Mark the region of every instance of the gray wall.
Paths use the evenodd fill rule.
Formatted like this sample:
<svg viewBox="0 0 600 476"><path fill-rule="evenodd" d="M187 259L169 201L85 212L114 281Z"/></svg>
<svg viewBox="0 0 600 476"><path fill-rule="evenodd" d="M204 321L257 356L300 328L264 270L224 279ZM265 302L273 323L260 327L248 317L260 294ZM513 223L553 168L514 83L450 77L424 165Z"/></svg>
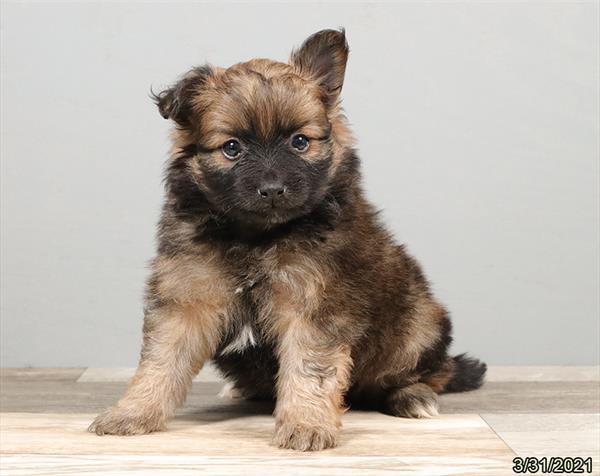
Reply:
<svg viewBox="0 0 600 476"><path fill-rule="evenodd" d="M123 3L22 4L2 2L2 188L1 282L2 358L3 366L127 366L136 364L141 334L143 281L154 247L154 229L162 196L161 169L166 156L169 124L160 117L148 97L149 86L164 87L190 66L207 60L223 66L256 56L285 60L291 47L319 28L345 26L352 50L343 95L347 112L358 138L369 196L384 212L391 229L423 263L440 297L452 309L455 325L455 352L469 350L493 364L598 364L599 334L599 196L598 3L567 2L327 4Z"/></svg>

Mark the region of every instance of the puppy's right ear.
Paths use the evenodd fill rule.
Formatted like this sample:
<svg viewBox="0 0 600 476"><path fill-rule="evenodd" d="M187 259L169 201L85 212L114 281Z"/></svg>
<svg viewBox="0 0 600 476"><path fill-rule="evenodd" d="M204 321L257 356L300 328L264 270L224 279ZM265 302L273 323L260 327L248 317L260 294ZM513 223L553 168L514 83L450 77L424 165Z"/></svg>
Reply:
<svg viewBox="0 0 600 476"><path fill-rule="evenodd" d="M193 115L192 100L195 94L197 94L207 78L211 76L213 72L210 66L202 66L194 68L187 73L173 86L157 94L151 92L151 97L157 105L160 113L166 119L171 119L181 126L185 127L190 125Z"/></svg>

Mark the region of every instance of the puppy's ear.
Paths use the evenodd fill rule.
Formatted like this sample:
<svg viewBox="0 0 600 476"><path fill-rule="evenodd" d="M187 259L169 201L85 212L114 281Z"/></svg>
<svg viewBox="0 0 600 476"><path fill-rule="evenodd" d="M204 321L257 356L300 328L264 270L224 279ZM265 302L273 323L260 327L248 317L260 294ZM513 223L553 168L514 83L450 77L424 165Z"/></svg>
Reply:
<svg viewBox="0 0 600 476"><path fill-rule="evenodd" d="M160 113L165 119L172 119L178 124L185 127L190 125L192 117L192 100L207 79L213 72L210 66L203 66L194 68L187 73L173 86L157 94L151 93L152 98L157 105Z"/></svg>
<svg viewBox="0 0 600 476"><path fill-rule="evenodd" d="M304 42L300 48L292 52L290 63L295 67L300 74L310 77L320 83L327 94L328 98L331 103L335 102L341 91L343 84L345 71L349 50L344 29L340 30L322 30L312 35Z"/></svg>

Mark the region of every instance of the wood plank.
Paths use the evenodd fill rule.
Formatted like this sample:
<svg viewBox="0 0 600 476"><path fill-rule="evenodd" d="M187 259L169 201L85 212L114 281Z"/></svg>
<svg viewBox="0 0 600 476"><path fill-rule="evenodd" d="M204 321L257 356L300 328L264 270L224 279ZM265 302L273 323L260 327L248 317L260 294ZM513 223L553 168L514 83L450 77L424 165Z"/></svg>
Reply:
<svg viewBox="0 0 600 476"><path fill-rule="evenodd" d="M210 474L253 474L261 467L265 467L266 474L278 474L311 469L320 474L358 474L358 470L376 473L388 471L407 472L414 474L503 474L511 467L514 454L478 415L449 415L427 420L402 419L369 412L353 412L345 415L339 447L317 453L301 453L271 447L270 441L274 423L272 416L260 415L221 414L219 419L208 421L188 415L176 417L166 432L134 437L97 436L86 432L85 428L94 416L89 414L47 414L5 413L0 415L0 431L3 474L17 474L21 471L30 474L71 474L88 470L105 471L111 470L144 472L154 468L174 474L174 470L198 471L198 464Z"/></svg>
<svg viewBox="0 0 600 476"><path fill-rule="evenodd" d="M485 381L492 382L542 382L559 381L563 382L570 381L600 381L600 366L489 366Z"/></svg>
<svg viewBox="0 0 600 476"><path fill-rule="evenodd" d="M83 374L86 369L82 367L80 368L8 368L0 368L0 381L29 381L33 380L42 381L75 381Z"/></svg>
<svg viewBox="0 0 600 476"><path fill-rule="evenodd" d="M478 391L440 395L441 414L459 413L600 413L600 388L596 382L539 382L490 382ZM4 381L0 395L0 409L5 412L13 412L88 413L97 412L112 404L122 395L126 388L126 382L92 382L86 383L39 381ZM215 382L195 382L185 405L181 411L185 413L199 413L213 411L223 408L236 408L235 411L252 413L263 408L255 402L234 401L217 398L223 383Z"/></svg>
<svg viewBox="0 0 600 476"><path fill-rule="evenodd" d="M133 376L135 372L135 368L131 367L103 368L98 368L90 367L85 370L77 380L79 382L128 382ZM194 378L194 382L223 382L223 379L215 367L211 363L207 363L198 375Z"/></svg>
<svg viewBox="0 0 600 476"><path fill-rule="evenodd" d="M481 389L471 392L444 394L440 400L442 413L467 413L472 412L483 413L600 413L600 385L596 382L487 382Z"/></svg>
<svg viewBox="0 0 600 476"><path fill-rule="evenodd" d="M486 382L541 382L564 381L600 381L600 366L489 366L486 378ZM85 370L78 380L82 382L127 381L133 376L135 368L130 367L110 368L92 368ZM223 381L216 368L208 363L195 380L199 382Z"/></svg>
<svg viewBox="0 0 600 476"><path fill-rule="evenodd" d="M443 457L416 456L394 457L332 457L302 453L295 456L279 457L224 457L153 455L95 455L57 456L18 454L12 455L4 455L0 464L3 476L32 475L41 475L45 476L79 474L143 476L171 476L203 474L229 476L239 475L290 476L304 476L311 474L322 476L360 476L369 475L380 476L394 474L417 476L473 475L504 476L511 474L510 463L503 459L493 458L480 458L453 456Z"/></svg>
<svg viewBox="0 0 600 476"><path fill-rule="evenodd" d="M109 436L99 437L85 430L95 415L85 414L47 414L1 413L2 454L21 453L46 454L184 454L210 456L244 456L297 454L293 451L285 451L269 446L275 420L269 415L241 415L237 413L222 413L219 419L208 420L190 415L176 417L169 425L168 431L148 435L127 437ZM446 456L449 450L460 450L460 455L474 457L507 455L507 448L479 415L447 415L430 419L405 419L367 412L354 412L345 415L340 447L325 453L348 456L386 456L393 455L412 456L420 454Z"/></svg>
<svg viewBox="0 0 600 476"><path fill-rule="evenodd" d="M483 414L482 417L499 436L520 456L524 457L531 456L543 457L562 456L572 456L591 457L596 461L600 460L600 414Z"/></svg>

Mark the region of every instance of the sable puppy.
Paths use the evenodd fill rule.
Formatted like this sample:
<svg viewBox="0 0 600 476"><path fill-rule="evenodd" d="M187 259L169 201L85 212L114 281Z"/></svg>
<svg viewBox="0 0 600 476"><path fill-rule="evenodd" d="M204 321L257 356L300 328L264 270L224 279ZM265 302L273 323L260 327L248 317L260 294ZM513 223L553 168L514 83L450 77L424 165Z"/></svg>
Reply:
<svg viewBox="0 0 600 476"><path fill-rule="evenodd" d="M173 151L166 170L166 198L158 232L158 251L147 286L143 346L138 369L123 399L94 420L89 430L100 434L141 434L163 429L176 407L182 404L193 377L208 359L213 359L240 394L248 398L276 398L274 445L300 450L318 450L334 446L345 404L365 406L403 417L427 417L437 414L437 392L471 390L481 386L486 365L466 356L448 357L452 329L445 309L436 301L417 262L387 233L361 190L359 161L352 144L352 136L339 103L349 49L343 31L325 30L310 36L286 64L260 58L225 69L204 66L192 69L171 88L155 96L161 115L177 123L173 135Z"/></svg>

